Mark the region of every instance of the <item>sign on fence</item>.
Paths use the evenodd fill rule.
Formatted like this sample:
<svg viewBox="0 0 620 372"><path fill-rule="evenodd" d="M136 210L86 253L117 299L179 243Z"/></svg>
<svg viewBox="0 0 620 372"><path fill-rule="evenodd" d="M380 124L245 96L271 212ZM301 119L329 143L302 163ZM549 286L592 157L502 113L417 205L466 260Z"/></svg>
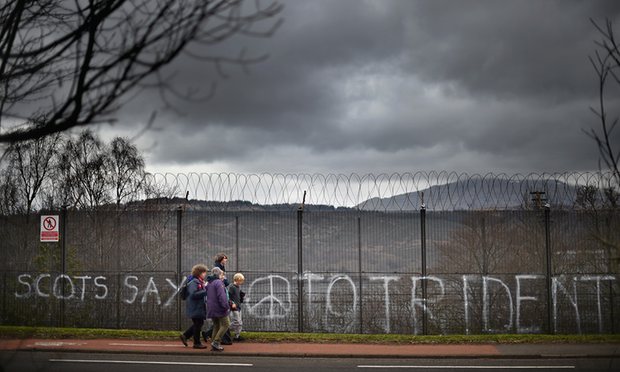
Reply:
<svg viewBox="0 0 620 372"><path fill-rule="evenodd" d="M41 215L40 242L59 242L59 230L58 226L59 216L57 215Z"/></svg>

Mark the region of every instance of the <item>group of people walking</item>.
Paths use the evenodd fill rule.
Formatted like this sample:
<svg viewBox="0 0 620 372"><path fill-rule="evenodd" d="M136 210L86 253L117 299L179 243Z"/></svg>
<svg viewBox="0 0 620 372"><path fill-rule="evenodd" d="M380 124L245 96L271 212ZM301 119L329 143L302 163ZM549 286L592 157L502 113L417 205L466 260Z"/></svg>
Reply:
<svg viewBox="0 0 620 372"><path fill-rule="evenodd" d="M241 305L245 294L239 287L246 281L242 273L236 273L233 277L233 281L231 285L226 276L225 266L229 257L220 252L215 258L215 266L210 270L203 264L195 265L187 279L186 316L192 320L192 325L179 336L184 345L188 347L188 340L193 338L193 348L202 349L208 348L201 341L201 336L207 343L210 338L212 351L224 351L222 344L232 344L232 341L241 341L242 318L241 313ZM212 328L203 333L202 329L207 318L212 321Z"/></svg>

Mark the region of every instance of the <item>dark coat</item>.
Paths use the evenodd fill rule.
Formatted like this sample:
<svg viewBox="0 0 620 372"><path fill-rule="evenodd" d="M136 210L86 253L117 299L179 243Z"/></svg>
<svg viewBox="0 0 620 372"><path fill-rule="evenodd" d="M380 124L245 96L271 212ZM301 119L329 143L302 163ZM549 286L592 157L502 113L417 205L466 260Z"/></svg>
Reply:
<svg viewBox="0 0 620 372"><path fill-rule="evenodd" d="M221 318L229 315L230 309L226 288L222 280L211 276L208 278L207 293L207 318Z"/></svg>
<svg viewBox="0 0 620 372"><path fill-rule="evenodd" d="M225 274L226 272L226 270L224 265L223 265L219 262L215 262L215 267L217 267L221 269ZM230 284L228 279L226 277L223 281L225 287L228 287L229 285Z"/></svg>
<svg viewBox="0 0 620 372"><path fill-rule="evenodd" d="M188 290L188 296L186 300L186 316L190 318L196 318L205 319L206 317L205 297L207 294L206 287L206 283L199 278L193 278L188 284L187 288Z"/></svg>
<svg viewBox="0 0 620 372"><path fill-rule="evenodd" d="M235 284L228 286L229 298L230 302L234 303L236 306L236 310L235 310L231 308L231 311L239 311L240 309L241 301L240 288Z"/></svg>

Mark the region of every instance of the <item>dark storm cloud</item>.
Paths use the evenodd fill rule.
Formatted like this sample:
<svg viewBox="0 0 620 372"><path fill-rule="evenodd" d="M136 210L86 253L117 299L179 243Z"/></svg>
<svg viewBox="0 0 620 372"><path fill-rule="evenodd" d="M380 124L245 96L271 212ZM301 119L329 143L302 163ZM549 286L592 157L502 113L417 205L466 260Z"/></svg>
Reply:
<svg viewBox="0 0 620 372"><path fill-rule="evenodd" d="M596 102L596 78L588 59L598 38L588 18L618 20L620 5L613 1L287 1L282 16L285 24L269 39L234 38L233 42L203 52L212 55L234 55L244 47L249 55L269 54L268 60L249 66L247 73L237 65L223 65L224 77L210 63L187 58L175 62L175 84L185 89L200 88L204 94L212 82L217 82L216 94L211 100L199 103L174 101L174 105L182 113L161 110L155 126L163 129L149 132L139 141L143 147L151 149L149 164L153 166L165 163L202 166L217 163L219 168L234 171L295 171L301 162L291 159L302 156L304 168L322 172L386 172L437 169L476 171L558 171L596 168L596 148L580 130L597 124L588 107ZM138 118L154 106L155 97L145 93L126 109L127 117Z"/></svg>
<svg viewBox="0 0 620 372"><path fill-rule="evenodd" d="M593 82L588 56L592 53L595 39L599 39L589 18L602 21L605 16L616 20L620 11L620 3L611 1L471 1L460 7L454 7L454 2L440 1L416 2L416 17L411 23L410 32L411 70L432 81L437 79L456 81L473 94L484 93L496 97L511 99L545 99L549 101L568 99L585 95L591 96L595 91L583 88Z"/></svg>

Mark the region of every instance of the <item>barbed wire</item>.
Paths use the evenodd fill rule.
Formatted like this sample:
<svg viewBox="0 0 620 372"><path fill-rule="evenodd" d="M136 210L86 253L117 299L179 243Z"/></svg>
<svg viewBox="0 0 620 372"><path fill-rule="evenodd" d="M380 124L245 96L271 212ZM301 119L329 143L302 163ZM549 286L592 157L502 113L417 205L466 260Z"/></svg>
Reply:
<svg viewBox="0 0 620 372"><path fill-rule="evenodd" d="M145 197L186 198L188 208L228 209L237 208L297 208L305 198L305 205L380 211L407 211L425 208L429 210L493 210L541 207L547 204L553 208L574 209L586 199L593 206L604 207L610 205L610 198L617 200L618 191L611 172L530 173L525 175L500 173L475 174L431 171L414 173L372 174L285 174L193 173L183 174L161 173L147 174L145 178L146 190Z"/></svg>

